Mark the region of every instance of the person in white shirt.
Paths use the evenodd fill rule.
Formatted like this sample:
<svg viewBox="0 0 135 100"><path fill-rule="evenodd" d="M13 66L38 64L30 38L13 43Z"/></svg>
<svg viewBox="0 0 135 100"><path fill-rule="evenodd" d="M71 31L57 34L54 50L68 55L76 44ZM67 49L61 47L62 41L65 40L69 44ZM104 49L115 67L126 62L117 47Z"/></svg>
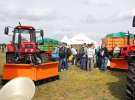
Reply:
<svg viewBox="0 0 135 100"><path fill-rule="evenodd" d="M87 55L88 60L87 61L87 70L92 70L94 67L94 62L95 52L94 45L92 44L88 44Z"/></svg>
<svg viewBox="0 0 135 100"><path fill-rule="evenodd" d="M119 49L118 45L115 45L114 49L113 50L113 57L114 57L118 58L120 54L120 47Z"/></svg>
<svg viewBox="0 0 135 100"><path fill-rule="evenodd" d="M71 50L73 57L72 61L72 65L75 65L76 63L77 50L72 46L71 45Z"/></svg>

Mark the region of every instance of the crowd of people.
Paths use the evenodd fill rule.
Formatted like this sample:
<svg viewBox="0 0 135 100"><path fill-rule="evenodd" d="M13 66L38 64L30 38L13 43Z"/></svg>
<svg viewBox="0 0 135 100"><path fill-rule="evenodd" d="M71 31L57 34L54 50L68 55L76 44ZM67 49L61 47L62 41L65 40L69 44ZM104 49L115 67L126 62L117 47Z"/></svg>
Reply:
<svg viewBox="0 0 135 100"><path fill-rule="evenodd" d="M95 45L93 43L89 44L84 43L79 49L74 48L74 46L70 45L72 46L65 44L67 43L63 43L57 48L56 48L54 53L57 53L59 57L60 58L56 60L59 60L59 71L63 71L68 69L69 65L69 64L76 65L80 67L80 69L88 71L94 70L92 69L96 67L99 68L101 70L106 71L107 69L107 63L109 58L108 55L108 51L106 47L105 48L105 44L102 44L101 47L97 48L95 48Z"/></svg>
<svg viewBox="0 0 135 100"><path fill-rule="evenodd" d="M107 64L109 57L108 51L106 47L105 48L105 44L102 44L101 47L97 48L96 49L94 43L88 44L85 43L80 46L80 48L76 48L72 45L68 45L65 43L61 43L54 51L53 53L55 54L55 58L56 58L58 59L54 59L59 61L59 71L62 71L67 70L70 65L70 64L79 66L80 68L80 69L89 71L94 70L92 69L96 67L99 68L101 70L107 70ZM116 45L114 49L113 56L116 57L119 55L120 49L117 45ZM4 50L6 46L4 45L0 45L0 49L1 49L3 53L4 51Z"/></svg>

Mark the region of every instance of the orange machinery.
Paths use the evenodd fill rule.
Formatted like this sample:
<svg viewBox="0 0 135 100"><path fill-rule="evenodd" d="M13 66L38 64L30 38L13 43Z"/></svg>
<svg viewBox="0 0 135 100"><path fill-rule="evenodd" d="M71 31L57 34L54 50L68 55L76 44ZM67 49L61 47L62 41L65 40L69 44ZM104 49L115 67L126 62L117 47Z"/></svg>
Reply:
<svg viewBox="0 0 135 100"><path fill-rule="evenodd" d="M117 33L109 34L101 41L104 43L105 43L108 50L111 55L112 55L113 49L116 45L121 48L121 53L119 57L120 58L112 58L110 64L110 68L115 69L122 69L127 70L128 68L128 63L127 59L125 59L127 55L124 55L123 56L123 52L124 50L124 54L128 53L132 50L127 49L129 48L129 44L132 45L130 44L134 44L134 35L129 33L129 30L128 33L121 32ZM126 49L123 49L124 48Z"/></svg>
<svg viewBox="0 0 135 100"><path fill-rule="evenodd" d="M112 52L114 47L117 45L118 46L121 48L125 46L126 44L127 46L129 42L129 44L134 44L134 38L129 38L128 40L128 37L106 37L101 41L106 44L106 46L110 53L111 52ZM117 33L116 32L116 34L117 34Z"/></svg>
<svg viewBox="0 0 135 100"><path fill-rule="evenodd" d="M126 59L124 58L112 58L110 64L110 68L113 69L117 69L128 70L128 63Z"/></svg>
<svg viewBox="0 0 135 100"><path fill-rule="evenodd" d="M53 77L59 78L58 69L58 62L51 62L49 61L47 55L46 57L46 52L43 51L39 49L38 48L39 45L43 45L44 41L43 39L44 35L44 34L43 30L35 29L34 27L30 26L22 26L19 22L19 26L16 26L13 30L12 42L7 45L6 60L6 64L4 65L3 72L3 80L10 80L17 77L28 77L35 81L46 79ZM39 32L42 39L42 42L37 43L37 37L36 37ZM4 33L7 35L9 34L9 28L11 27L5 27Z"/></svg>
<svg viewBox="0 0 135 100"><path fill-rule="evenodd" d="M58 69L58 62L50 62L46 63L40 64L38 66L29 64L6 64L4 65L3 74L3 80L10 80L16 77L28 77L32 79L33 81L37 81L53 77L59 78Z"/></svg>
<svg viewBox="0 0 135 100"><path fill-rule="evenodd" d="M126 45L122 48L121 49L121 56L120 57L122 58L112 58L111 63L111 68L123 69L128 70L128 62L132 60L128 58L130 58L134 57L135 53L135 44L129 44L131 45Z"/></svg>

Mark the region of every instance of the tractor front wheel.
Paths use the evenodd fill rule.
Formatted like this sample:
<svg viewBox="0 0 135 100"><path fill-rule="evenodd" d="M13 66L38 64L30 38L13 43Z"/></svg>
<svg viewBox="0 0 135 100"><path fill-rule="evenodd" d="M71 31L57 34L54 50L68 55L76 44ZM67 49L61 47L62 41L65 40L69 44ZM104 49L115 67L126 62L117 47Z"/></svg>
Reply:
<svg viewBox="0 0 135 100"><path fill-rule="evenodd" d="M128 74L127 79L127 83L126 96L126 100L135 100L135 62L130 62L129 65Z"/></svg>

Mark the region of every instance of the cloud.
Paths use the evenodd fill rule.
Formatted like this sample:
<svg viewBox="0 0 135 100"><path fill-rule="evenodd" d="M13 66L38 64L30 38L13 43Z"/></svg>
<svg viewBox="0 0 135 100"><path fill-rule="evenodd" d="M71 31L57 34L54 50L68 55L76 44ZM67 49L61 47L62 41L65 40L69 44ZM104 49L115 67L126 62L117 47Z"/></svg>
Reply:
<svg viewBox="0 0 135 100"><path fill-rule="evenodd" d="M66 32L72 32L73 30L73 26L71 25L64 25L64 26L61 30L61 31Z"/></svg>
<svg viewBox="0 0 135 100"><path fill-rule="evenodd" d="M81 22L87 24L92 24L96 23L94 24L105 22L109 22L113 19L111 19L112 17L111 16L107 16L103 17L102 15L98 16L97 16L93 14L94 15L90 14L88 15L87 16L82 18Z"/></svg>
<svg viewBox="0 0 135 100"><path fill-rule="evenodd" d="M83 4L87 5L88 6L93 6L106 7L110 6L111 4L110 0L83 0Z"/></svg>
<svg viewBox="0 0 135 100"><path fill-rule="evenodd" d="M118 12L120 13L116 15L118 16L114 17L114 21L122 21L127 20L134 17L132 16L135 16L135 8L132 8L132 9L125 11Z"/></svg>
<svg viewBox="0 0 135 100"><path fill-rule="evenodd" d="M135 8L131 8L133 9L127 10L116 12L114 14L103 17L102 15L97 15L99 16L92 14L94 15L90 14L86 16L84 17L83 17L81 21L84 23L90 24L90 23L94 24L92 23L98 23L107 22L105 23L111 22L126 21L134 17L132 16L135 16Z"/></svg>
<svg viewBox="0 0 135 100"><path fill-rule="evenodd" d="M67 36L71 36L75 33L81 33L88 34L92 37L100 38L102 36L98 36L103 35L107 33L107 32L120 31L127 30L130 26L130 21L129 19L134 15L135 9L133 9L135 0L128 0L130 1L124 0L5 0L3 1L1 0L0 5L0 23L1 21L0 29L2 33L3 31L3 27L7 25L15 26L18 21L21 21L23 24L28 25L28 24L34 26L35 28L39 28L40 27L45 30L45 36L53 37L58 38L62 37L66 34ZM89 33L96 33L94 34L95 35Z"/></svg>
<svg viewBox="0 0 135 100"><path fill-rule="evenodd" d="M47 20L45 21L52 20L56 19L56 13L53 9L45 8L44 9L38 8L23 9L15 9L11 8L13 9L4 9L0 11L1 14L0 17L1 20L6 20L10 19L11 20L12 19L17 20L15 19L20 19L34 21Z"/></svg>
<svg viewBox="0 0 135 100"><path fill-rule="evenodd" d="M90 14L85 18L87 19L83 20L81 20L87 23L95 23L99 21L94 15Z"/></svg>

